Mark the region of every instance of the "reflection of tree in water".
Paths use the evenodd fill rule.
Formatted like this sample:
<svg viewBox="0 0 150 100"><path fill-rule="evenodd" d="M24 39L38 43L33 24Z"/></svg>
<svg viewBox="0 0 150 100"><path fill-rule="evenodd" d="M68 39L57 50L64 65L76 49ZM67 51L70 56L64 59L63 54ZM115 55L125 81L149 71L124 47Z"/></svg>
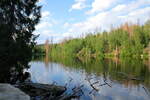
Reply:
<svg viewBox="0 0 150 100"><path fill-rule="evenodd" d="M49 47L49 42L48 38L45 42L45 66L48 66L49 58L48 59Z"/></svg>
<svg viewBox="0 0 150 100"><path fill-rule="evenodd" d="M44 61L45 62L45 66L48 67L49 65L49 57L46 53Z"/></svg>
<svg viewBox="0 0 150 100"><path fill-rule="evenodd" d="M9 83L13 84L20 83L27 81L30 81L30 73L28 72L24 72L24 69L22 68L8 67L4 67L6 68L2 68L0 71L0 83Z"/></svg>
<svg viewBox="0 0 150 100"><path fill-rule="evenodd" d="M117 83L126 87L127 88L141 88L142 85L143 87L143 89L147 95L149 93L149 89L148 91L149 86L150 78L149 79L150 74L148 69L141 59L129 59L131 58L123 59L103 59L97 60L99 59L94 59L87 61L88 60L82 62L82 60L78 59L78 61L68 58L69 59L62 58L64 59L56 58L56 59L54 58L53 62L59 62L62 64L67 67L72 67L76 69L82 69L86 71L86 81L91 88L91 90L89 93L90 95L94 97L99 91L100 93L100 87L101 89L104 85L105 86L109 88L113 87L113 84L111 83ZM96 75L92 76L94 75L90 75L94 73ZM100 78L101 76L101 80ZM83 92L85 92L84 90Z"/></svg>

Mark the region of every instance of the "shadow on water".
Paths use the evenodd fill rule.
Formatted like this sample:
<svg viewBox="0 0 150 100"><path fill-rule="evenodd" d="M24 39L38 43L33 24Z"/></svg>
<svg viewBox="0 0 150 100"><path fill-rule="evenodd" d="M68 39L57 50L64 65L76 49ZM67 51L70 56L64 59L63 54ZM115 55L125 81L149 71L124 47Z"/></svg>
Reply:
<svg viewBox="0 0 150 100"><path fill-rule="evenodd" d="M29 80L30 78L30 73L29 72L25 72L24 70L30 68L28 67L24 68L26 67L19 67L15 66L13 67L7 66L5 66L1 68L0 71L0 83L8 83L13 84L22 83L26 81L31 81Z"/></svg>
<svg viewBox="0 0 150 100"><path fill-rule="evenodd" d="M125 58L123 59L86 59L85 61L80 59L68 57L67 58L61 57L63 58L50 58L46 57L46 58L42 57L44 58L39 58L35 60L34 60L30 63L31 67L31 68L27 71L31 73L31 80L34 82L50 84L56 84L64 86L68 87L67 88L66 94L68 94L72 95L72 93L73 93L79 97L79 100L100 100L98 99L107 100L117 100L115 99L124 100L149 100L150 96L150 75L149 64L145 63L145 61L138 59Z"/></svg>

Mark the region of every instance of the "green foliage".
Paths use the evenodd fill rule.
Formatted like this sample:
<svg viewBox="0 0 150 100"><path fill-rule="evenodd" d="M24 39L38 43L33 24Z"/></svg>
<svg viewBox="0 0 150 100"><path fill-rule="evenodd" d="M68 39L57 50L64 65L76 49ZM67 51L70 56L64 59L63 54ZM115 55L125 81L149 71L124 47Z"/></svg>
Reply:
<svg viewBox="0 0 150 100"><path fill-rule="evenodd" d="M38 24L40 17L40 9L41 7L36 4L38 0L0 0L0 64L1 64L0 66L7 66L11 67L18 66L24 67L22 66L28 66L28 62L31 60L32 56L32 52L35 45L35 40L37 36L34 35L33 32L35 29L35 25Z"/></svg>
<svg viewBox="0 0 150 100"><path fill-rule="evenodd" d="M117 49L115 48L118 47L122 46L123 42L128 39L128 35L127 32L126 32L121 29L116 29L118 30L115 30L111 32L110 33L110 34L108 38L110 39L108 39L110 47L111 50Z"/></svg>
<svg viewBox="0 0 150 100"><path fill-rule="evenodd" d="M109 32L106 32L94 34L89 33L86 37L82 38L71 39L58 44L53 44L52 49L49 53L51 57L52 56L63 57L70 56L82 58L94 58L98 57L99 58L116 56L125 57L140 57L143 53L144 55L143 51L148 45L150 41L150 31L149 27L150 27L149 21L142 26L138 25L132 25L128 27L128 30L125 29L121 27L117 29L114 29Z"/></svg>
<svg viewBox="0 0 150 100"><path fill-rule="evenodd" d="M83 59L85 60L75 58L68 56L64 58L56 57L52 57L50 60L50 61L63 64L66 68L67 67L75 69L79 69L82 70L82 69L86 71L86 73L91 74L95 73L94 74L103 76L104 77L108 75L109 75L110 78L119 82L125 83L125 85L127 81L131 82L135 84L139 84L142 83L147 86L149 86L150 82L150 72L147 65L146 64L145 65L143 60L136 58L138 59L134 59L130 57L126 57L122 59L117 60L107 59ZM137 81L135 80L128 80L129 76L130 78L134 78L141 79Z"/></svg>
<svg viewBox="0 0 150 100"><path fill-rule="evenodd" d="M132 41L134 40L130 41L132 40L127 40L124 44L124 46L121 50L121 56L124 57L129 57L140 56L143 52L143 46L137 41Z"/></svg>

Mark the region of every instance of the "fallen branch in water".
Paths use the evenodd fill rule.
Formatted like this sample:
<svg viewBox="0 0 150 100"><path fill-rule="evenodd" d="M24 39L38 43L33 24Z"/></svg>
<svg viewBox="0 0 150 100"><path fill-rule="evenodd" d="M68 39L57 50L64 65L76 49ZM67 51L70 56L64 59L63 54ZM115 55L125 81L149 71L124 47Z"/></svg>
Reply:
<svg viewBox="0 0 150 100"><path fill-rule="evenodd" d="M113 87L111 85L106 82L106 80L104 80L105 84L109 86L109 87Z"/></svg>
<svg viewBox="0 0 150 100"><path fill-rule="evenodd" d="M109 85L107 86L112 87L107 81L106 83L106 79L104 79L104 83L102 84L99 84L100 82L99 80L92 83L91 80L95 80L93 79L97 77L92 78L94 77L91 78L87 78L84 80L88 80L87 81L90 85L92 89L89 93L90 94L94 91L98 92L100 90L100 86ZM98 87L97 89L95 86L96 84ZM99 85L97 85L98 83Z"/></svg>
<svg viewBox="0 0 150 100"><path fill-rule="evenodd" d="M89 78L85 79L88 81L90 85L93 89L93 90L98 91L100 90L96 88L95 87L94 85L100 82L98 81L97 81L93 83L92 84Z"/></svg>
<svg viewBox="0 0 150 100"><path fill-rule="evenodd" d="M60 96L55 98L54 100L71 100L73 98L78 98L85 93L82 91L82 87L85 85L81 85L78 87L76 86L73 88L72 89L73 92L70 94L63 94ZM81 94L80 95L80 93L81 93Z"/></svg>
<svg viewBox="0 0 150 100"><path fill-rule="evenodd" d="M150 97L150 93L143 85L143 88L147 95Z"/></svg>

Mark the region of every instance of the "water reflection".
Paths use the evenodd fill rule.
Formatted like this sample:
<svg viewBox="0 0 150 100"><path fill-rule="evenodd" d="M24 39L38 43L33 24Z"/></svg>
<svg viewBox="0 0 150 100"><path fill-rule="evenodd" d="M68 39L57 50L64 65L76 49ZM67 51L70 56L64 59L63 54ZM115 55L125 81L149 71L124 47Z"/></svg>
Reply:
<svg viewBox="0 0 150 100"><path fill-rule="evenodd" d="M48 60L41 60L33 61L30 63L31 67L28 71L31 73L31 79L33 82L49 84L55 83L56 84L64 86L67 86L67 94L75 93L75 91L77 91L77 95L80 95L80 100L100 100L98 99L105 100L149 100L150 96L150 72L148 69L147 65L144 64L142 60L135 60L127 59L114 61L114 59L112 60L106 59L102 60L92 60L85 63L80 62L78 59L74 60L75 59L60 59L54 60L53 58L53 61L46 62L43 62Z"/></svg>
<svg viewBox="0 0 150 100"><path fill-rule="evenodd" d="M6 66L6 67L1 68L0 73L0 83L7 83L14 84L26 82L28 81L29 82L30 81L30 77L31 77L29 72L26 72L23 70L27 68L14 67L10 67Z"/></svg>

